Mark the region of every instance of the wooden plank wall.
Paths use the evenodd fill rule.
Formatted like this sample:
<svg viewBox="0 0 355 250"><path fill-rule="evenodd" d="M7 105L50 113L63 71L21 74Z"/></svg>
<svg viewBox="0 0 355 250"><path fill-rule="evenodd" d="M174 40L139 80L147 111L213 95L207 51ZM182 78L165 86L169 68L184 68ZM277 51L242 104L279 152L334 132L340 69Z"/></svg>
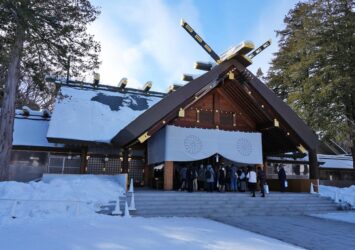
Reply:
<svg viewBox="0 0 355 250"><path fill-rule="evenodd" d="M217 88L205 96L188 108L185 112L185 116L177 118L171 124L184 127L213 128L217 128L225 130L240 131L256 131L256 123L249 116L244 113L243 108L239 106L234 102L223 95L223 89Z"/></svg>

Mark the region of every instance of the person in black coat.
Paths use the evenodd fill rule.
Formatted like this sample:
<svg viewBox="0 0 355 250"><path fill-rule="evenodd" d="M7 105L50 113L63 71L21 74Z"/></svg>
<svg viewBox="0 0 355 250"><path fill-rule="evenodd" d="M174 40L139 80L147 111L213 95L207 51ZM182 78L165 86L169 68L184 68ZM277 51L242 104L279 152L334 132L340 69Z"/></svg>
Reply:
<svg viewBox="0 0 355 250"><path fill-rule="evenodd" d="M195 177L193 173L194 173L193 168L192 170L192 166L189 166L186 174L187 186L188 192L193 192L193 181Z"/></svg>
<svg viewBox="0 0 355 250"><path fill-rule="evenodd" d="M286 191L285 190L286 174L284 169L282 165L280 165L278 173L278 178L280 182L280 191L282 192Z"/></svg>
<svg viewBox="0 0 355 250"><path fill-rule="evenodd" d="M264 170L260 167L258 167L257 170L257 179L259 183L262 195L262 197L265 197L265 192L264 187L266 180L266 175Z"/></svg>
<svg viewBox="0 0 355 250"><path fill-rule="evenodd" d="M220 167L219 171L219 175L218 178L219 176L218 182L219 180L219 190L220 192L224 192L225 191L226 177L226 171L224 167Z"/></svg>

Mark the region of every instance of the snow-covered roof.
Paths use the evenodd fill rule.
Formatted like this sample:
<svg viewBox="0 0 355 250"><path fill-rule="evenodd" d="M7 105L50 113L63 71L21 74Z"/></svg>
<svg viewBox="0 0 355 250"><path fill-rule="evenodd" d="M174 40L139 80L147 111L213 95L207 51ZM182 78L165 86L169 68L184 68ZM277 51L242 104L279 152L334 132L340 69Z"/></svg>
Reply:
<svg viewBox="0 0 355 250"><path fill-rule="evenodd" d="M352 156L350 155L333 155L317 154L318 161L320 164L320 168L324 168L343 169L353 169L353 165ZM303 162L308 162L308 155L302 158L294 158L286 154L285 157L267 157L267 159L272 161Z"/></svg>
<svg viewBox="0 0 355 250"><path fill-rule="evenodd" d="M43 112L39 111L35 111L29 110L29 115L24 115L23 110L16 110L16 115L14 121L13 146L20 146L43 147L64 147L64 144L49 143L46 137L48 129L50 119L48 116L46 117L43 116Z"/></svg>
<svg viewBox="0 0 355 250"><path fill-rule="evenodd" d="M318 161L320 162L324 162L324 164L320 165L320 168L324 168L343 169L353 169L353 163L352 156L350 155L324 155L318 154Z"/></svg>
<svg viewBox="0 0 355 250"><path fill-rule="evenodd" d="M46 138L50 140L73 140L89 142L96 142L109 143L114 136L122 129L142 113L162 99L162 97L149 95L141 92L123 92L89 88L84 88L69 86L61 86L61 94L57 98Z"/></svg>

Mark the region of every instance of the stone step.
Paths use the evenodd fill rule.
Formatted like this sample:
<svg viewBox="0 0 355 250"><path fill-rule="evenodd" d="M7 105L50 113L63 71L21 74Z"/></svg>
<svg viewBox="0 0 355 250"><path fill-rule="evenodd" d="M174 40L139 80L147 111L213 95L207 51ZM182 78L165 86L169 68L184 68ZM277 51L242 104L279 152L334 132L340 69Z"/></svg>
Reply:
<svg viewBox="0 0 355 250"><path fill-rule="evenodd" d="M241 200L245 199L250 198L251 194L247 194L249 195L239 195L221 196L215 195L214 197L213 195L207 196L202 195L196 196L187 196L183 195L179 196L177 195L157 197L158 196L141 196L135 195L135 199L136 198L144 200L182 200L189 199L193 200L197 199L204 200L214 199L225 200ZM328 199L324 197L312 196L280 196L266 195L267 198L277 200L282 200L287 199L285 200L299 199L312 200L316 197L320 198L321 199ZM257 196L261 195L260 193L256 193Z"/></svg>
<svg viewBox="0 0 355 250"><path fill-rule="evenodd" d="M246 216L244 215L258 216L287 215L300 215L312 213L312 214L319 213L330 212L334 210L327 210L315 211L311 210L307 211L279 211L275 212L255 211L251 211L243 210L245 211L240 211L237 213L225 213L218 211L219 212L211 211L207 212L191 213L169 211L157 213L142 213L138 211L137 211L135 215L140 216L167 216L188 217L225 217Z"/></svg>
<svg viewBox="0 0 355 250"><path fill-rule="evenodd" d="M248 211L271 211L275 212L280 211L314 211L333 210L333 211L337 209L337 207L333 206L326 206L308 207L304 207L301 206L297 207L292 207L270 208L261 208L247 207L229 208L207 207L209 208L193 207L187 208L183 207L169 208L171 207L164 209L158 209L154 207L139 208L138 211L142 211L142 213L147 212L161 213L166 211L171 212L181 212L185 213L198 212L202 212L200 213L207 211L222 212L226 213L230 212L234 213L245 210Z"/></svg>
<svg viewBox="0 0 355 250"><path fill-rule="evenodd" d="M306 202L281 203L259 202L260 203L255 202L251 202L229 203L172 203L174 202L159 203L155 202L155 203L148 202L144 203L139 202L135 202L136 206L142 209L147 207L160 208L168 207L170 208L179 207L183 208L196 207L203 209L204 208L214 207L227 208L250 207L261 208L266 208L289 207L306 207L329 206L335 206L335 204L330 202L317 202L319 203L314 202L310 203Z"/></svg>
<svg viewBox="0 0 355 250"><path fill-rule="evenodd" d="M274 207L270 206L259 207L253 206L222 206L224 207L218 206L189 206L191 207L185 206L165 206L167 207L161 206L158 207L154 206L136 206L137 209L142 210L159 210L157 211L172 210L174 211L179 210L187 211L196 210L206 210L217 209L225 211L231 210L234 211L242 209L252 209L271 210L284 209L288 210L295 209L314 209L327 208L331 208L337 210L339 206L335 205L329 204L327 205L303 206L302 205L296 206L278 206Z"/></svg>
<svg viewBox="0 0 355 250"><path fill-rule="evenodd" d="M256 198L250 197L250 192L242 193L215 193L197 192L193 193L181 192L137 192L135 195L135 203L137 210L133 214L139 216L151 217L158 216L170 217L170 216L193 217L206 217L208 218L217 216L228 217L238 216L269 215L296 215L336 211L339 207L332 200L307 193L269 193L266 198L261 198L258 192ZM127 201L131 200L131 194L127 194ZM124 204L121 200L120 206L123 207Z"/></svg>
<svg viewBox="0 0 355 250"><path fill-rule="evenodd" d="M183 199L179 200L175 199L143 199L135 198L135 201L139 202L143 204L148 202L153 203L161 202L162 203L168 202L173 203L217 203L215 202L224 203L231 203L236 204L234 203L251 202L262 202L269 203L273 202L277 203L298 202L332 202L331 200L325 199L280 199L276 200L274 199L270 199L267 197L263 198L263 197L258 196L256 197L249 197L245 199L231 199L227 200L215 198L216 199L208 199L204 200L198 199Z"/></svg>
<svg viewBox="0 0 355 250"><path fill-rule="evenodd" d="M229 203L222 204L220 203L193 203L195 204L187 203L135 203L136 207L143 208L150 207L161 208L170 207L168 208L178 207L187 208L192 207L207 208L211 207L230 208L250 207L261 208L266 208L289 207L306 207L329 206L333 206L336 204L332 203L327 203L329 202L325 203L281 203L283 204L277 203L235 203L237 204Z"/></svg>
<svg viewBox="0 0 355 250"><path fill-rule="evenodd" d="M246 195L250 193L249 191L245 192L190 192L192 193L188 192L167 191L163 191L161 192L134 192L135 196L143 196L147 197L148 196L152 196L156 197L157 196L161 197L170 196L241 196ZM317 195L318 194L302 193L294 193L288 192L284 193L276 192L270 192L269 195L276 196L296 196L300 197L305 196L309 196L313 197ZM127 195L131 195L131 193L127 193ZM261 191L257 191L255 192L259 192Z"/></svg>
<svg viewBox="0 0 355 250"><path fill-rule="evenodd" d="M214 193L209 194L199 193L196 194L192 193L183 193L181 194L177 193L179 194L169 195L161 195L163 196L157 195L141 195L135 194L135 197L140 197L145 198L143 197L158 198L166 198L164 197L174 198L172 197L179 198L192 197L197 198L195 197L202 198L214 197L225 198L241 198L250 196L251 193L239 194L222 194L218 193L214 194ZM319 196L307 194L308 195L284 195L286 194L280 195L268 194L266 195L270 197L281 198L285 198L289 197L298 198L310 198L317 197ZM256 192L257 195L261 192ZM129 196L131 195L126 195Z"/></svg>

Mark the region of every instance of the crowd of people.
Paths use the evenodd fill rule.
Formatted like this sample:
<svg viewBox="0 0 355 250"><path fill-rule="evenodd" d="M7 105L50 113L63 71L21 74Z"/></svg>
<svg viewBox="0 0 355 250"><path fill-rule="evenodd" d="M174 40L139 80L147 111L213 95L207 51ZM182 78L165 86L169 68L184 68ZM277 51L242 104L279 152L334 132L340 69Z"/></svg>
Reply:
<svg viewBox="0 0 355 250"><path fill-rule="evenodd" d="M258 185L262 197L265 197L265 192L266 176L265 172L261 167L257 167L257 169L253 166L238 167L234 165L220 166L212 166L211 164L205 165L201 164L198 168L193 165L183 166L176 170L176 180L179 184L177 187L179 191L186 191L190 192L203 191L211 192L215 191L224 192L228 191L231 192L243 192L250 191L253 197L255 197L255 193ZM282 167L280 168L279 175L283 180L280 188L282 192L285 190L285 186L286 174Z"/></svg>

